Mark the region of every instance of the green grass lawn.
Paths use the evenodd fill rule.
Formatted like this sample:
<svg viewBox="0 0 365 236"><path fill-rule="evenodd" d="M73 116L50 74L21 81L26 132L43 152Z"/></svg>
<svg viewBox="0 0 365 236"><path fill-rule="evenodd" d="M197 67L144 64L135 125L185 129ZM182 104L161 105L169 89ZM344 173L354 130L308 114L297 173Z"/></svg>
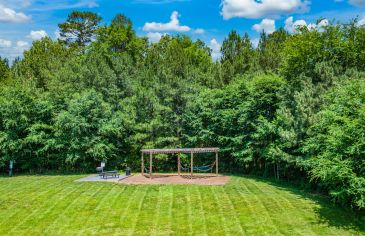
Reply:
<svg viewBox="0 0 365 236"><path fill-rule="evenodd" d="M356 217L354 213L335 207L330 203L320 198L290 188L277 186L269 182L247 177L232 177L231 182L224 187L220 186L131 186L109 183L82 183L73 181L83 176L23 176L11 178L0 178L0 235L170 235L325 235L360 235L365 234L365 218Z"/></svg>

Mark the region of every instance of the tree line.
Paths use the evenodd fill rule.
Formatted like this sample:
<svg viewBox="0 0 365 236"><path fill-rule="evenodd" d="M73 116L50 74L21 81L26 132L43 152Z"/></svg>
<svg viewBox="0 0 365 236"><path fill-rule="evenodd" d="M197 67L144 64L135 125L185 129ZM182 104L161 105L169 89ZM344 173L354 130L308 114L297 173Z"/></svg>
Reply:
<svg viewBox="0 0 365 236"><path fill-rule="evenodd" d="M202 40L193 40L185 35L164 35L158 43L149 43L147 38L137 36L130 19L121 14L116 15L110 24L102 25L100 16L90 12L71 12L66 22L59 24L61 38L56 40L46 37L33 43L23 56L10 64L6 59L0 59L0 168L5 171L10 160L14 160L16 171L36 173L48 171L91 171L104 159L110 167L121 168L126 165L136 168L140 163L140 148L193 147L216 146L222 149L220 167L227 172L259 175L279 179L294 181L327 194L337 203L360 209L365 208L365 27L359 25L356 19L348 23L333 23L319 29L297 28L295 33L290 34L282 28L271 34L262 32L258 46L254 47L248 34L241 35L236 31L231 31L222 44L220 60L214 61L211 56L212 51ZM159 155L156 167L163 171L172 171L177 167L175 158Z"/></svg>

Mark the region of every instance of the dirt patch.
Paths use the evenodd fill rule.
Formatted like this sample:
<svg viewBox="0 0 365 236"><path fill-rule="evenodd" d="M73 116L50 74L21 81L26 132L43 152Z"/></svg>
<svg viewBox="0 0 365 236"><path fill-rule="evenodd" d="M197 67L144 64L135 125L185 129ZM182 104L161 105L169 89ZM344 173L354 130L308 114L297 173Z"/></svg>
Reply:
<svg viewBox="0 0 365 236"><path fill-rule="evenodd" d="M229 182L230 176L224 176L218 175L220 176L206 175L194 175L192 179L190 175L183 175L179 176L175 174L157 174L150 178L146 175L137 174L125 179L119 181L119 183L126 184L163 184L167 185L172 184L172 185L176 184L180 184L203 185L224 185Z"/></svg>

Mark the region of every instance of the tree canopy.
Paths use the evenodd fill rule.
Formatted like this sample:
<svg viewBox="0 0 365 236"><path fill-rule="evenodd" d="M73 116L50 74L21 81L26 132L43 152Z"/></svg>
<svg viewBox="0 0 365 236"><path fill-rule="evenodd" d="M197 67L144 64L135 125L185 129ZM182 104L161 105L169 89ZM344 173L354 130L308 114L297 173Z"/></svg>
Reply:
<svg viewBox="0 0 365 236"><path fill-rule="evenodd" d="M221 167L223 171L257 175L300 183L330 196L334 202L360 209L365 209L365 128L365 92L365 27L357 25L356 20L345 24L331 24L319 30L303 27L294 34L281 29L269 34L263 32L256 47L246 32L242 36L236 31L231 31L224 40L221 50L222 57L216 61L211 58L212 51L202 40L194 40L185 35L164 35L158 43L151 43L145 38L137 35L129 18L121 14L116 15L109 24L100 26L101 18L95 13L74 11L65 22L59 24L60 40L53 40L47 37L33 43L20 59L9 64L6 59L0 59L0 170L5 170L10 160L15 161L15 170L27 172L62 171L88 171L94 169L98 162L104 160L111 166L118 168L128 165L134 168L140 165L139 152L141 148L166 148L216 146L222 150ZM176 161L161 154L158 159L161 170L168 171L175 169Z"/></svg>

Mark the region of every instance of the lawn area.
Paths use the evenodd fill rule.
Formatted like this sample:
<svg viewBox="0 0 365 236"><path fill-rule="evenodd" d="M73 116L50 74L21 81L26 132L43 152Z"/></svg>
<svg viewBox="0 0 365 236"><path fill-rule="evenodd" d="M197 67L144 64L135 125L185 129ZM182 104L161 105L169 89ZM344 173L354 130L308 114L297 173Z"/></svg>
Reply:
<svg viewBox="0 0 365 236"><path fill-rule="evenodd" d="M281 187L265 181L249 177L232 177L230 183L224 186L162 185L125 185L110 183L82 183L73 181L84 176L76 175L70 176L23 176L11 178L0 178L0 235L170 235L322 235L365 235L365 218L355 217L353 213L336 207L324 200L296 190L292 188Z"/></svg>

